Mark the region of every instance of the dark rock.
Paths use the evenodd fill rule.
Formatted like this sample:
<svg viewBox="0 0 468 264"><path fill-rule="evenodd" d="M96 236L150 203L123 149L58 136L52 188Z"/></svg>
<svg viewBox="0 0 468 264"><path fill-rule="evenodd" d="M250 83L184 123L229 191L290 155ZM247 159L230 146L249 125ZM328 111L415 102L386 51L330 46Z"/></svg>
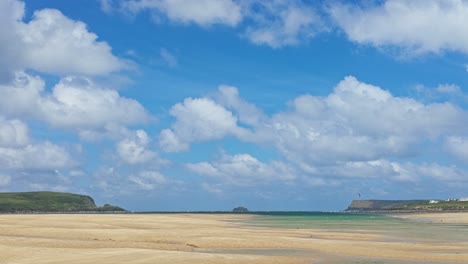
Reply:
<svg viewBox="0 0 468 264"><path fill-rule="evenodd" d="M241 213L249 212L250 211L246 208L241 206L239 207L237 207L232 210L232 212Z"/></svg>

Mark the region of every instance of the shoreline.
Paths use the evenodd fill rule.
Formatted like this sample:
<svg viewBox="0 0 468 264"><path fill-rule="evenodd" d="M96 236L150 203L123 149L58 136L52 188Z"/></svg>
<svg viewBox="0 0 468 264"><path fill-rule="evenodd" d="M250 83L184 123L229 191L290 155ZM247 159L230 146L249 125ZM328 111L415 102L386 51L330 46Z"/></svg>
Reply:
<svg viewBox="0 0 468 264"><path fill-rule="evenodd" d="M403 219L411 220L419 222L433 223L452 224L464 224L468 225L468 212L464 211L459 211L455 212L453 211L451 212L425 212L411 213L407 213L387 214L388 216Z"/></svg>

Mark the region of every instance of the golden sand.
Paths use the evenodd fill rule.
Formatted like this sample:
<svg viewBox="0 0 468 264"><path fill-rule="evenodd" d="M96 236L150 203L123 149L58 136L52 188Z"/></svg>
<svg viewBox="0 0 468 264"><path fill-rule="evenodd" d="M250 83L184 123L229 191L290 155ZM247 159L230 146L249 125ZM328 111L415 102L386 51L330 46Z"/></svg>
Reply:
<svg viewBox="0 0 468 264"><path fill-rule="evenodd" d="M111 264L120 263L140 264L218 263L315 263L364 263L356 260L362 258L384 260L376 263L424 263L428 261L439 261L439 263L468 263L468 240L442 244L431 241L395 241L387 238L385 233L374 232L336 231L313 229L282 229L252 228L235 221L249 216L242 215L154 214L120 214L112 215L90 214L65 215L0 215L0 263L11 264L60 264ZM464 223L468 223L468 213L455 215L433 215L425 214L420 217L432 218L438 221L443 218L448 221L464 219ZM411 215L416 218L421 216Z"/></svg>

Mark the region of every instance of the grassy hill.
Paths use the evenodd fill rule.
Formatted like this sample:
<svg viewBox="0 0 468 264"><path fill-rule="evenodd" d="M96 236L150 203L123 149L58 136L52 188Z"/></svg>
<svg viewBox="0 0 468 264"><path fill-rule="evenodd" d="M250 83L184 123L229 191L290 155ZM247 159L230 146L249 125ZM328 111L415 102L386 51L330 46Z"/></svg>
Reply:
<svg viewBox="0 0 468 264"><path fill-rule="evenodd" d="M468 211L468 201L439 201L436 203L430 203L430 200L353 200L346 210L347 211Z"/></svg>
<svg viewBox="0 0 468 264"><path fill-rule="evenodd" d="M16 193L0 193L0 212L66 212L89 211L103 212L108 211L126 211L118 206L107 205L100 207L96 206L94 200L89 196L69 193L51 192L18 192Z"/></svg>

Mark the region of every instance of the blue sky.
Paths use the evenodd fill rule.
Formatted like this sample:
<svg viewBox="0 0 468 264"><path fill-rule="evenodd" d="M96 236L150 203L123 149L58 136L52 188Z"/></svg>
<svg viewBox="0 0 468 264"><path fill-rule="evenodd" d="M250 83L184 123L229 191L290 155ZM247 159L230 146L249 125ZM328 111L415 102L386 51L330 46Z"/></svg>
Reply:
<svg viewBox="0 0 468 264"><path fill-rule="evenodd" d="M373 1L219 0L124 0L42 1L0 0L0 191L52 190L91 194L100 203L114 203L131 210L228 210L240 204L254 210L342 210L359 193L367 199L455 198L467 196L468 166L468 2L460 0Z"/></svg>

